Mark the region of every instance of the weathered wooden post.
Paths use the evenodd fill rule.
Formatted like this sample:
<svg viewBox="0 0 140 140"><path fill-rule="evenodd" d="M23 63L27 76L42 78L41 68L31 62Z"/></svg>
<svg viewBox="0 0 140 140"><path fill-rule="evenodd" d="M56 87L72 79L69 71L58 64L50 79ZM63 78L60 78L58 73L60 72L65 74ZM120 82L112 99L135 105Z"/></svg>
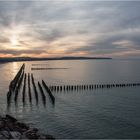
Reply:
<svg viewBox="0 0 140 140"><path fill-rule="evenodd" d="M33 74L31 74L32 83L35 96L36 102L38 105L38 94L37 90L34 79Z"/></svg>
<svg viewBox="0 0 140 140"><path fill-rule="evenodd" d="M23 71L20 78L17 86L15 90L15 99L14 97L15 103L17 101L18 93L21 86L21 84L23 80L24 75L24 71Z"/></svg>
<svg viewBox="0 0 140 140"><path fill-rule="evenodd" d="M41 84L38 82L38 87L39 87L42 98L42 100L45 106L46 102L46 97L42 88Z"/></svg>
<svg viewBox="0 0 140 140"><path fill-rule="evenodd" d="M42 82L42 83L50 98L53 104L55 103L55 98L50 90L44 81L43 79Z"/></svg>
<svg viewBox="0 0 140 140"><path fill-rule="evenodd" d="M24 104L25 102L25 96L26 84L26 72L24 78L24 79L23 92L22 93L23 97L22 100Z"/></svg>
<svg viewBox="0 0 140 140"><path fill-rule="evenodd" d="M7 96L7 101L8 107L10 105L11 95L12 95L12 91L10 91L12 90L8 91Z"/></svg>
<svg viewBox="0 0 140 140"><path fill-rule="evenodd" d="M13 91L15 90L17 84L22 72L24 71L25 65L26 64L23 64L18 72L14 78L11 82L9 86L9 89Z"/></svg>
<svg viewBox="0 0 140 140"><path fill-rule="evenodd" d="M65 92L65 86L64 84L63 89Z"/></svg>
<svg viewBox="0 0 140 140"><path fill-rule="evenodd" d="M29 101L32 102L31 90L30 83L30 73L28 73L28 89L29 97Z"/></svg>

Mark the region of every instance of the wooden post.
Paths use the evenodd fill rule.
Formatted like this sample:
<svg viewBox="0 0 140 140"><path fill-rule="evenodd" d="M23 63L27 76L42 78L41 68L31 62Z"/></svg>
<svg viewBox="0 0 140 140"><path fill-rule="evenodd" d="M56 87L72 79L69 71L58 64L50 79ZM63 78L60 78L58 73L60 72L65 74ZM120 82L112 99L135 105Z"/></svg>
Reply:
<svg viewBox="0 0 140 140"><path fill-rule="evenodd" d="M38 87L39 87L42 98L42 100L45 106L46 102L46 97L42 88L41 84L38 82Z"/></svg>
<svg viewBox="0 0 140 140"><path fill-rule="evenodd" d="M15 103L17 101L18 93L21 86L21 84L23 80L24 75L24 71L23 71L18 83L18 84L15 90L15 99L14 97Z"/></svg>
<svg viewBox="0 0 140 140"><path fill-rule="evenodd" d="M34 78L32 73L31 75L32 83L35 96L36 102L38 105L38 94L35 83Z"/></svg>
<svg viewBox="0 0 140 140"><path fill-rule="evenodd" d="M31 90L30 83L30 73L28 73L28 89L29 97L29 101L32 102Z"/></svg>
<svg viewBox="0 0 140 140"><path fill-rule="evenodd" d="M22 91L23 98L22 99L24 104L25 102L25 96L26 84L26 72L24 78L24 79L23 92Z"/></svg>
<svg viewBox="0 0 140 140"><path fill-rule="evenodd" d="M17 84L22 72L24 71L25 65L26 64L23 64L18 72L14 78L11 82L9 86L9 89L13 91L15 90Z"/></svg>
<svg viewBox="0 0 140 140"><path fill-rule="evenodd" d="M53 104L55 103L55 98L50 90L44 81L42 79L42 83L50 98Z"/></svg>

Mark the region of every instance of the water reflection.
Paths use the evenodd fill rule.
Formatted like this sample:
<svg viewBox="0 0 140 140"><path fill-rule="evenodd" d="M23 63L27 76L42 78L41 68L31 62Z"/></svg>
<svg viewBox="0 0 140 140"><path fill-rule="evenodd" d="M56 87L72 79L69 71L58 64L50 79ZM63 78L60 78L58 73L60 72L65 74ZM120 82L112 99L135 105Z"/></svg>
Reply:
<svg viewBox="0 0 140 140"><path fill-rule="evenodd" d="M56 138L86 138L88 135L88 138L100 138L117 137L121 136L125 138L131 138L134 136L140 136L139 130L140 122L140 115L139 111L140 101L139 86L129 86L123 85L119 87L112 87L115 85L106 86L103 88L99 88L106 84L119 83L127 83L140 82L139 76L140 74L140 62L133 62L133 68L131 68L131 71L127 70L124 73L126 67L125 62L121 62L109 61L110 62L101 61L97 62L93 61L88 62L78 61L72 62L72 61L60 63L56 60L54 66L52 61L50 62L44 61L43 64L49 64L49 67L69 67L71 68L66 70L46 71L33 71L36 89L38 93L38 103L36 100L35 93L31 77L31 85L32 103L30 103L30 99L28 92L28 82L26 82L26 95L25 99L26 103L24 106L22 100L22 95L23 81L19 90L16 107L15 105L14 98L15 93L11 98L10 106L7 106L7 112L11 113L29 122L32 122L47 133L53 134ZM16 74L12 75L13 70L12 68L13 64L11 63L6 65L0 69L2 76L0 82L1 86L0 89L1 95L0 102L1 107L5 110L6 102L6 95L9 82ZM51 91L55 98L56 99L55 106L52 104L49 96L42 84L42 78L48 86L56 86L71 85L74 87L68 88L73 90L62 90L61 92L61 87L59 87L59 91ZM43 89L44 93L46 97L46 106L44 107L41 96L39 88L37 82L39 81ZM31 65L36 62L26 62L26 66L25 73L31 73ZM92 83L94 84L99 83L94 90L94 88L90 90L90 86L77 87L77 85L87 85ZM17 69L19 69L22 64L21 62L17 62ZM37 62L41 64L43 62Z"/></svg>
<svg viewBox="0 0 140 140"><path fill-rule="evenodd" d="M23 108L25 108L29 105L32 109L32 94L31 90L35 89L34 90L34 93L36 101L36 105L38 105L38 97L39 95L44 107L46 107L46 96L45 94L47 93L50 101L52 104L54 108L55 105L55 98L53 94L52 93L53 91L58 93L61 92L65 93L67 90L67 92L71 92L74 91L79 93L79 91L86 90L103 89L105 88L110 89L120 87L131 87L140 86L140 83L131 83L115 84L117 83L109 84L94 84L74 85L68 85L50 86L48 87L44 80L42 80L42 83L38 81L38 83L36 86L35 81L33 74L27 73L27 69L25 69L25 64L24 63L18 71L17 69L17 74L16 74L14 79L10 82L9 88L9 92L7 94L7 110L9 110L11 102L11 96L14 96L15 106L16 110L18 106L18 102L17 101L19 92L21 92L22 97L21 97L23 105ZM16 62L12 63L14 64L16 68L18 66ZM22 91L20 91L20 88L22 84ZM39 94L38 96L38 93L37 89L39 90ZM25 103L29 101L29 104L27 104ZM32 88L31 85L31 80L32 82Z"/></svg>
<svg viewBox="0 0 140 140"><path fill-rule="evenodd" d="M19 66L17 62L12 62L12 68L11 69L13 70L12 74L13 78L17 73L19 68Z"/></svg>

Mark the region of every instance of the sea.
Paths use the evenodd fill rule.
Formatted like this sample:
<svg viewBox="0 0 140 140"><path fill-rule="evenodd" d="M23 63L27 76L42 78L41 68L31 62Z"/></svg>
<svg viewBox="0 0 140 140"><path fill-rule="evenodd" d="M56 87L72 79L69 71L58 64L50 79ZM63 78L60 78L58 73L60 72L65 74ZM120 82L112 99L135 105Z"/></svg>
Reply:
<svg viewBox="0 0 140 140"><path fill-rule="evenodd" d="M112 59L108 60L62 60L40 61L12 62L4 63L0 63L0 115L8 114L12 115L18 119L29 124L30 126L38 128L44 133L52 135L56 138L61 139L131 139L140 138L140 86L128 86L122 87L102 88L67 90L52 91L52 93L55 98L55 104L52 104L47 92L43 89L44 93L46 97L46 105L43 104L41 94L38 86L38 82L42 82L43 79L48 86L48 87L53 86L82 85L115 84L140 83L140 60L130 60ZM17 101L15 104L14 97L14 92L11 98L10 105L7 104L7 94L9 90L9 85L19 70L23 63L25 63L25 73L33 74L38 94L39 100L37 105L36 101L35 96L32 84L31 84L31 90L32 102L29 101L28 81L26 83L25 102L24 104L22 100L23 82L19 90Z"/></svg>

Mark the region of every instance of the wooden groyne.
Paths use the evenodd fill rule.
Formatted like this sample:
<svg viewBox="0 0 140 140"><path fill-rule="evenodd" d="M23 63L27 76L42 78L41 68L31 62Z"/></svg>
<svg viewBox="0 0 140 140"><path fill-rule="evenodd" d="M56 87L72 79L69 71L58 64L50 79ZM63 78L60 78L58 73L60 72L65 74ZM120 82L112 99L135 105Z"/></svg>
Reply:
<svg viewBox="0 0 140 140"><path fill-rule="evenodd" d="M14 91L16 87L16 86L18 83L20 77L25 68L25 64L23 64L18 72L12 81L10 82L9 89L10 90Z"/></svg>
<svg viewBox="0 0 140 140"><path fill-rule="evenodd" d="M24 81L23 89L22 96L23 94L22 100L24 104L25 102L25 97L26 85L26 74L25 72Z"/></svg>
<svg viewBox="0 0 140 140"><path fill-rule="evenodd" d="M24 75L24 71L23 71L20 78L17 86L15 90L15 98L14 99L16 103L17 101L17 99L20 88L23 80Z"/></svg>
<svg viewBox="0 0 140 140"><path fill-rule="evenodd" d="M16 100L18 95L18 91L21 85L22 81L23 76L22 78L24 72L25 66L25 64L23 64L14 78L10 83L9 86L9 90L7 94L7 102L9 103L11 99L11 97L15 90L15 98L14 99Z"/></svg>
<svg viewBox="0 0 140 140"><path fill-rule="evenodd" d="M69 69L67 68L31 68L31 70L58 70L61 69L59 70L64 69Z"/></svg>
<svg viewBox="0 0 140 140"><path fill-rule="evenodd" d="M60 92L63 91L71 91L86 90L101 89L108 88L106 89L113 88L120 88L129 87L133 87L140 86L140 83L121 83L119 84L96 84L82 85L58 85L54 86L53 84L53 86L49 86L49 89L52 91Z"/></svg>
<svg viewBox="0 0 140 140"><path fill-rule="evenodd" d="M43 87L45 87L45 89L49 95L49 96L53 103L55 102L55 99L47 85L46 86L45 82L42 82L43 86L38 82L38 87L36 86L34 76L33 78L33 74L28 73L27 75L24 71L25 67L25 64L23 64L20 69L17 73L13 80L11 81L9 86L9 90L7 94L7 103L9 108L10 104L11 97L14 97L15 105L17 102L17 101L19 93L20 88L22 85L22 92L21 90L22 98L21 96L22 100L24 106L25 105L26 99L26 92L28 93L29 97L29 102L32 103L32 95L31 88L33 89L34 93L35 97L34 95L37 105L38 103L39 97L38 93L37 88L39 88L40 94L41 97L44 105L46 104L46 97L43 90ZM27 87L28 90L26 90L26 85ZM31 86L32 83L32 88Z"/></svg>
<svg viewBox="0 0 140 140"><path fill-rule="evenodd" d="M55 103L55 98L52 93L51 91L44 81L45 80L42 80L42 84L47 92L53 104Z"/></svg>
<svg viewBox="0 0 140 140"><path fill-rule="evenodd" d="M36 102L38 105L38 94L36 86L34 79L33 74L31 74L32 83L35 96Z"/></svg>
<svg viewBox="0 0 140 140"><path fill-rule="evenodd" d="M29 97L29 101L32 102L31 90L30 83L30 73L28 73L28 89Z"/></svg>
<svg viewBox="0 0 140 140"><path fill-rule="evenodd" d="M22 92L21 90L22 98L21 96L23 104L26 102L26 91L27 91L27 92L29 96L29 101L27 101L31 103L34 101L34 97L35 98L37 105L40 98L41 96L41 100L45 106L46 104L46 97L45 93L47 92L49 98L54 105L55 103L55 98L53 94L53 92L63 92L74 91L95 90L100 89L104 90L105 89L120 88L131 87L135 87L140 86L140 82L135 82L119 83L113 82L115 83L111 83L101 84L103 83L95 84L97 83L91 84L93 83L88 84L64 85L56 85L48 86L43 79L41 82L36 83L33 74L28 73L27 75L24 71L25 67L25 64L23 64L12 81L11 81L9 86L9 90L7 94L7 103L10 104L10 100L14 98L15 103L17 102L20 88L22 87ZM32 95L33 93L34 91L34 96ZM26 89L26 85L27 86L27 90Z"/></svg>
<svg viewBox="0 0 140 140"><path fill-rule="evenodd" d="M46 97L44 93L43 89L40 83L41 82L38 82L38 86L42 97L42 100L45 106L46 103Z"/></svg>

